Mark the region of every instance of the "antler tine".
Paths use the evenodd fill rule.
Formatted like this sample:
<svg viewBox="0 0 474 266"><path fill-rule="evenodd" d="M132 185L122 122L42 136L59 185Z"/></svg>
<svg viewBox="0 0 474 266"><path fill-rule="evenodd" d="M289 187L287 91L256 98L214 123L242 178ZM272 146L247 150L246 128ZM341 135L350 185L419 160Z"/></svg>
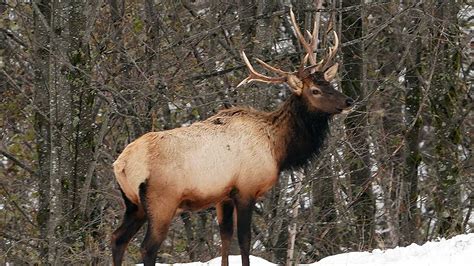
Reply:
<svg viewBox="0 0 474 266"><path fill-rule="evenodd" d="M314 4L316 10L314 18L313 26L313 30L311 36L311 50L314 51L318 49L319 34L320 22L321 14L319 10L322 8L322 0L316 0ZM319 64L316 59L316 55L314 55L314 62L312 62L312 65L317 65ZM310 73L315 73L313 72L317 70L313 68L312 68L309 69Z"/></svg>
<svg viewBox="0 0 474 266"><path fill-rule="evenodd" d="M305 70L302 71L321 71L326 69L331 62L334 57L335 56L339 46L339 39L336 32L334 31L333 30L334 38L334 46L330 47L329 50L329 54L319 62L317 64L311 65L303 69Z"/></svg>
<svg viewBox="0 0 474 266"><path fill-rule="evenodd" d="M293 26L295 30L296 36L300 42L303 46L306 52L309 56L308 57L309 60L312 65L316 64L316 58L313 51L315 50L311 47L315 47L317 40L315 42L314 38L314 34L311 35L313 41L310 43L307 42L298 25L296 21L295 16L292 10L292 8L290 8L290 16ZM303 59L302 65L306 64L307 59Z"/></svg>
<svg viewBox="0 0 474 266"><path fill-rule="evenodd" d="M315 2L315 8L316 10L313 25L313 30L311 36L312 36L311 45L312 51L315 51L318 47L319 32L320 24L320 20L321 14L319 10L322 8L322 2L324 1L318 0L316 1ZM315 61L314 64L318 63L317 62L315 57Z"/></svg>
<svg viewBox="0 0 474 266"><path fill-rule="evenodd" d="M261 60L257 58L255 60L266 69L270 71L275 72L285 77L290 74L291 74L291 72L287 72L272 66Z"/></svg>
<svg viewBox="0 0 474 266"><path fill-rule="evenodd" d="M269 77L265 75L261 74L254 70L254 69L247 57L244 51L241 51L241 56L250 72L248 77L238 84L237 87L248 83L252 81L258 81L266 83L279 84L286 82L287 79L286 76L280 77ZM258 60L259 63L266 68L270 70L278 73L283 75L284 73L288 73L279 69L272 67L260 60Z"/></svg>
<svg viewBox="0 0 474 266"><path fill-rule="evenodd" d="M326 69L331 62L334 57L335 56L339 46L339 39L337 34L336 31L333 31L334 37L334 46L330 47L328 56L321 62L321 67L318 67L320 71ZM323 64L324 62L324 66Z"/></svg>
<svg viewBox="0 0 474 266"><path fill-rule="evenodd" d="M297 72L298 74L298 76L302 76L303 73L305 69L305 63L308 59L309 55L307 53L301 62Z"/></svg>

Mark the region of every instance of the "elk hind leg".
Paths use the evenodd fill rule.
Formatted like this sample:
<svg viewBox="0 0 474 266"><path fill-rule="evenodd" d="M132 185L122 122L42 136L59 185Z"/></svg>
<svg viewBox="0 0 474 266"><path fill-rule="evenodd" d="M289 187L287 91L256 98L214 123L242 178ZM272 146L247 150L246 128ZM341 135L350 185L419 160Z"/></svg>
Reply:
<svg viewBox="0 0 474 266"><path fill-rule="evenodd" d="M221 239L222 244L221 245L221 259L222 257L221 264L223 266L228 266L228 259L230 247L231 242L233 234L233 221L234 205L231 200L226 200L218 203L216 207Z"/></svg>
<svg viewBox="0 0 474 266"><path fill-rule="evenodd" d="M111 239L112 249L113 265L121 265L124 253L130 241L133 237L138 231L144 223L146 221L146 217L143 208L131 202L125 195L122 190L122 194L126 208L122 223L114 232Z"/></svg>
<svg viewBox="0 0 474 266"><path fill-rule="evenodd" d="M167 197L163 195L158 195L156 191L150 190L148 193L146 183L142 183L140 186L140 198L143 203L148 221L148 224L146 234L141 246L141 250L144 266L155 265L156 261L157 253L161 244L166 237L169 227L177 209L178 205L174 202L173 197Z"/></svg>

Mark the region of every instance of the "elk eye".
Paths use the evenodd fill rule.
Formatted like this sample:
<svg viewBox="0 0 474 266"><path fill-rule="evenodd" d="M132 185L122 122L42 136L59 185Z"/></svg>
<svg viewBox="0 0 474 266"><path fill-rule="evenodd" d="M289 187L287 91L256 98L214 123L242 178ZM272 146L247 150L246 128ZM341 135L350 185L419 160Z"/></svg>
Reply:
<svg viewBox="0 0 474 266"><path fill-rule="evenodd" d="M317 95L322 93L317 89L313 89L312 92L313 95Z"/></svg>

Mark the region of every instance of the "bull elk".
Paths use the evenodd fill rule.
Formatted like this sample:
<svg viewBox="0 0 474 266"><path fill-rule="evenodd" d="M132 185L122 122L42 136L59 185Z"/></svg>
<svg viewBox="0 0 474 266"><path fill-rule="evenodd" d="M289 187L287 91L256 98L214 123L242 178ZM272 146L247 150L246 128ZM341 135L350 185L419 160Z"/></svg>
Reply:
<svg viewBox="0 0 474 266"><path fill-rule="evenodd" d="M158 250L167 233L172 220L179 212L199 210L216 204L217 214L222 244L222 265L228 265L229 246L233 234L234 212L236 216L238 241L243 265L249 265L250 233L252 211L255 201L273 186L282 170L300 167L317 154L326 138L331 117L349 109L354 101L333 88L331 82L337 73L338 63L331 64L339 45L338 37L334 33L334 46L330 48L326 58L317 63L314 51L317 46L317 24L312 34L308 32L309 42L302 34L291 11L290 15L296 34L306 53L297 71L286 72L257 59L259 65L278 76L267 76L256 71L242 51L241 55L250 73L238 86L254 81L275 84L287 84L292 94L276 111L264 112L252 109L235 107L221 111L204 121L197 122L188 127L145 134L128 145L114 163L114 172L122 193L126 208L122 223L112 236L112 251L114 265L120 265L127 245L142 225L148 220L148 227L141 248L144 265L154 265Z"/></svg>

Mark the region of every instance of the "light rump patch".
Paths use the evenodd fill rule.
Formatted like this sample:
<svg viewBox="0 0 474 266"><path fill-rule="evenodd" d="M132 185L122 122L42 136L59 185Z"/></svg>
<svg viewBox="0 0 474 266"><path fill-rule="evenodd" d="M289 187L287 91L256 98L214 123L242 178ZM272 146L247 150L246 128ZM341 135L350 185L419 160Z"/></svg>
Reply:
<svg viewBox="0 0 474 266"><path fill-rule="evenodd" d="M120 187L124 193L131 202L137 205L140 203L138 191L139 185L147 180L149 176L148 159L147 149L144 148L142 143L147 139L146 135L127 146L127 147L113 164L114 168L114 172L118 183L119 183Z"/></svg>

